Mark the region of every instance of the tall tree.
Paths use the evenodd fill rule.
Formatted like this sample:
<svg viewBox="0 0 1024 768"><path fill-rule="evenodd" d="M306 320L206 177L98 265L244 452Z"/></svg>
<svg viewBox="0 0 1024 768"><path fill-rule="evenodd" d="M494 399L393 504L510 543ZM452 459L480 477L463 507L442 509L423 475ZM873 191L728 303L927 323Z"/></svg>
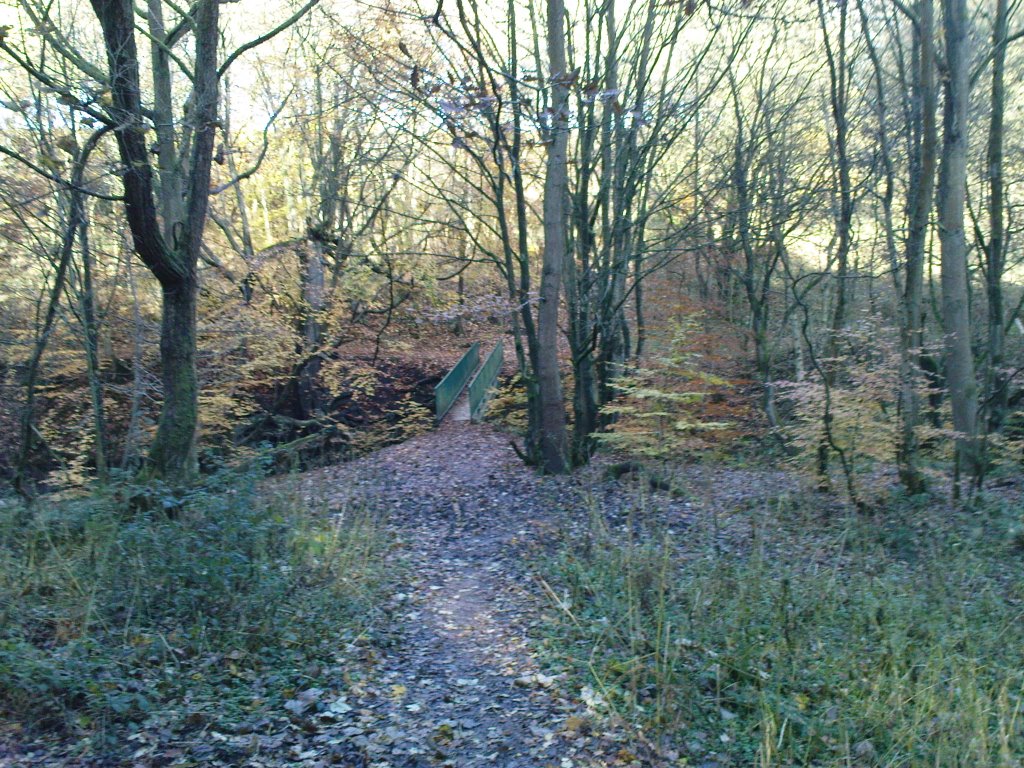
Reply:
<svg viewBox="0 0 1024 768"><path fill-rule="evenodd" d="M165 220L161 229L156 202L153 171L146 139L148 123L143 101L135 26L135 8L131 0L90 0L101 26L106 50L110 96L109 117L116 129L118 150L123 166L124 208L136 252L160 283L163 302L160 343L163 391L163 404L156 436L149 453L153 473L172 482L187 481L196 471L195 441L198 423L198 385L195 367L196 332L197 264L208 207L212 156L215 144L218 92L219 3L215 0L202 0L195 6L192 17L171 33L175 38L186 27L195 27L195 61L188 125L191 136L191 153L180 218ZM167 69L158 65L155 71L157 114L171 110L160 82ZM161 195L167 202L164 213L179 206L169 178L161 176ZM166 156L171 150L160 140L161 163L174 163ZM174 37L162 40L165 49L173 45ZM157 54L157 64L166 51Z"/></svg>
<svg viewBox="0 0 1024 768"><path fill-rule="evenodd" d="M690 125L730 68L749 29L749 22L733 21L735 29L682 3L671 6L653 0L635 3L624 18L617 17L614 3L588 0L580 8L587 23L570 27L571 54L568 68L579 73L579 86L572 90L574 108L570 123L577 129L569 148L571 155L570 257L565 261L568 335L573 367L573 457L578 462L586 461L595 444L594 433L607 426L608 415L600 410L617 395L615 380L625 372L631 355L638 359L644 350L646 335L643 285L646 277L676 259L696 212L686 199L691 166L679 160ZM692 49L685 45L686 29L708 23L708 33Z"/></svg>
<svg viewBox="0 0 1024 768"><path fill-rule="evenodd" d="M908 222L904 253L905 276L903 286L901 321L901 363L900 382L901 436L897 457L902 482L912 494L924 491L924 477L918 466L918 444L916 433L920 410L918 387L921 375L921 360L924 337L923 299L925 248L929 222L934 199L938 143L936 119L937 111L934 5L933 0L918 0L915 7L910 108L910 145L909 180L906 203Z"/></svg>
<svg viewBox="0 0 1024 768"><path fill-rule="evenodd" d="M543 261L537 322L539 347L537 372L540 402L540 450L543 470L552 473L565 472L569 466L569 453L563 392L561 383L558 348L558 323L562 278L568 245L568 167L569 111L568 107L569 87L573 79L566 66L565 43L564 0L547 0L547 47L549 68L548 83L551 92L550 121L543 207L544 231Z"/></svg>
<svg viewBox="0 0 1024 768"><path fill-rule="evenodd" d="M897 49L898 82L904 117L903 135L907 148L907 180L905 198L906 233L903 239L903 259L899 257L893 210L897 184L894 142L889 129L889 112L881 51L873 36L869 14L863 1L859 5L865 42L873 67L875 86L874 106L878 121L879 152L881 159L884 190L882 197L883 221L895 292L900 300L898 314L900 362L899 373L899 430L896 457L901 482L911 495L925 490L925 479L919 465L919 448L916 429L920 419L921 352L924 343L922 303L926 238L934 199L938 144L936 123L937 101L933 0L918 0L911 8L899 5L899 12L908 19L912 28L909 72ZM885 17L890 36L899 34L898 15Z"/></svg>
<svg viewBox="0 0 1024 768"><path fill-rule="evenodd" d="M447 207L470 240L478 261L490 263L501 277L508 302L518 368L527 396L526 461L541 465L542 416L539 377L540 363L539 312L535 278L534 232L537 218L530 191L536 165L530 133L536 127L546 137L551 122L542 125L538 115L551 97L550 89L537 88L537 74L525 65L519 31L524 22L515 0L508 0L503 43L496 42L477 0L460 0L450 22L442 8L425 22L428 32L436 37L431 57L414 58L415 50L403 43L411 54L410 95L434 114L451 143L442 145L433 134L418 137L422 152L418 161L430 169L431 162L448 173L425 172L424 185ZM541 70L543 56L534 5L527 5L537 72ZM475 210L466 210L464 188L472 189Z"/></svg>
<svg viewBox="0 0 1024 768"><path fill-rule="evenodd" d="M988 426L990 430L998 430L1005 421L1009 406L1009 377L1004 369L1005 365L1004 297L1002 283L1005 271L1007 246L1005 217L1004 144L1006 101L1005 71L1009 32L1010 6L1008 0L996 0L992 37L992 69L990 103L990 118L986 152L988 184L988 206L989 224L988 241L984 243L988 341L985 397Z"/></svg>
<svg viewBox="0 0 1024 768"><path fill-rule="evenodd" d="M26 396L21 418L20 451L14 469L13 485L18 492L29 497L32 493L27 473L29 459L34 441L35 426L33 422L36 387L43 355L48 345L57 315L62 295L66 289L76 238L81 236L85 215L84 191L83 186L84 174L90 155L108 129L104 126L93 133L75 157L68 187L68 209L67 220L59 250L52 287L39 334L35 342L26 372ZM97 444L97 463L101 464L102 448Z"/></svg>
<svg viewBox="0 0 1024 768"><path fill-rule="evenodd" d="M136 254L160 284L162 300L160 351L163 398L157 432L150 449L149 473L176 484L190 480L197 470L195 445L198 423L198 383L196 371L196 305L199 288L197 267L210 200L211 167L218 128L218 85L227 67L247 51L284 31L318 2L310 0L279 25L220 59L220 1L199 0L187 10L168 4L177 19L166 25L162 0L149 0L141 9L129 0L89 0L99 25L107 66L97 66L76 46L74 33L63 30L53 4L26 0L20 6L55 56L72 74L57 70L44 58L34 61L28 50L16 50L0 35L0 48L28 74L89 120L106 126L116 135L123 195L123 209ZM150 66L141 67L137 35L150 40ZM190 90L184 100L174 94L174 85L184 81ZM194 56L182 56L180 49L186 40L192 40ZM143 83L143 70L151 79L151 90ZM155 142L146 135L155 131Z"/></svg>
<svg viewBox="0 0 1024 768"><path fill-rule="evenodd" d="M977 386L971 342L967 248L964 225L968 144L969 56L967 48L967 0L943 0L943 24L946 68L942 150L937 200L939 237L941 245L941 275L943 328L945 336L945 364L956 436L956 478L963 470L976 477L979 469L977 446Z"/></svg>
<svg viewBox="0 0 1024 768"><path fill-rule="evenodd" d="M849 138L850 65L848 51L848 5L845 1L838 4L838 29L833 33L824 0L817 0L818 20L822 34L829 78L829 100L833 134L832 145L833 175L835 187L834 236L836 244L834 258L836 272L835 298L824 348L824 384L827 389L835 386L838 372L836 361L838 355L840 338L846 322L848 299L849 263L852 246L854 203ZM826 435L821 441L818 450L818 471L824 479L827 473L832 440L828 435L832 416L827 405L823 416Z"/></svg>

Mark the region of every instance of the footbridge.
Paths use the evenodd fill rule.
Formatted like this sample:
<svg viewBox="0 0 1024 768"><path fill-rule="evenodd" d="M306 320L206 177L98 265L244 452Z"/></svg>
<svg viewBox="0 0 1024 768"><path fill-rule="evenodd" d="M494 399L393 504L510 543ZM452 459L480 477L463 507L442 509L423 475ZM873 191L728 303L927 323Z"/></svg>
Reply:
<svg viewBox="0 0 1024 768"><path fill-rule="evenodd" d="M480 421L491 398L504 358L503 342L500 338L485 359L481 363L480 352L480 342L474 342L435 388L435 419L439 424L447 418L452 421Z"/></svg>

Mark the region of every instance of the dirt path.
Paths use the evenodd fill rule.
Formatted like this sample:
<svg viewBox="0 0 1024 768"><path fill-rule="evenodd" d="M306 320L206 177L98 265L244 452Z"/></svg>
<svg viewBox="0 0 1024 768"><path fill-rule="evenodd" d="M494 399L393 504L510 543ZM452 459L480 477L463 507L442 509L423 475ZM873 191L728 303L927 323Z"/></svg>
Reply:
<svg viewBox="0 0 1024 768"><path fill-rule="evenodd" d="M449 419L438 429L352 462L308 472L295 478L296 490L318 509L322 502L336 515L361 505L384 518L394 537L395 584L367 638L337 648L337 664L303 669L304 688L295 690L280 712L253 711L253 718L182 717L190 702L141 725L115 753L92 749L88 741L24 741L19 725L0 723L0 766L72 768L187 766L274 768L289 766L312 768L480 768L666 768L680 765L675 746L667 741L660 750L601 711L600 693L562 671L557 657L547 655L544 635L557 609L534 572L539 555L588 535L592 511L601 515L604 528L625 537L637 533L634 511L642 495L644 519L659 519L659 531L679 535L683 546L692 532L699 546L707 537L693 526L712 509L727 511L781 496L790 479L784 472L692 464L685 467L687 495L640 494L647 484L604 481L600 459L569 477L542 478L523 465L505 436L490 427ZM715 516L716 546L742 548L751 534L749 518L740 514L733 526ZM711 758L693 764L708 767L720 764Z"/></svg>
<svg viewBox="0 0 1024 768"><path fill-rule="evenodd" d="M578 497L568 479L540 479L522 464L504 436L486 426L447 421L439 430L377 453L367 459L310 473L304 482L334 489L332 503L341 506L350 498L369 498L390 511L390 525L401 544L399 557L410 576L391 600L393 642L376 661L368 678L354 683L336 733L347 738L345 757L357 766L405 768L416 766L535 768L580 766L667 765L606 722L599 722L583 700L589 694L539 662L534 631L550 602L524 564L524 548L538 544L557 517Z"/></svg>

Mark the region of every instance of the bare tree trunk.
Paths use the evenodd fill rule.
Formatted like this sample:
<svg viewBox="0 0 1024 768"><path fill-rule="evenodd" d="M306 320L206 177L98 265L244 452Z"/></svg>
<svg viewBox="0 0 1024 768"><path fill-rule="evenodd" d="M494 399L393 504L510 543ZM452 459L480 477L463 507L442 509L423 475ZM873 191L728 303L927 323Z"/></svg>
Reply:
<svg viewBox="0 0 1024 768"><path fill-rule="evenodd" d="M897 455L901 482L912 495L925 490L925 479L918 465L918 442L915 430L920 420L920 399L918 388L922 378L923 314L922 310L926 237L934 198L938 143L936 122L937 102L934 14L933 0L918 0L915 6L914 56L910 102L911 137L912 151L909 167L910 176L907 194L908 228L905 246L905 274L900 322L901 328L900 399L901 432Z"/></svg>
<svg viewBox="0 0 1024 768"><path fill-rule="evenodd" d="M647 328L645 309L643 262L642 253L644 249L643 243L637 243L636 254L634 258L634 307L636 334L633 356L638 363L645 351Z"/></svg>
<svg viewBox="0 0 1024 768"><path fill-rule="evenodd" d="M945 88L943 144L937 201L941 255L942 314L945 338L946 374L951 400L954 427L958 434L956 441L956 487L959 494L959 472L964 469L973 477L978 475L977 434L977 387L971 343L971 330L968 297L967 247L964 226L967 161L967 116L969 89L966 0L943 0L947 74Z"/></svg>
<svg viewBox="0 0 1024 768"><path fill-rule="evenodd" d="M130 292L132 299L132 386L128 421L122 453L121 470L126 471L133 471L138 467L140 426L142 401L145 393L143 368L144 364L143 349L144 328L134 271L132 266L133 258L128 254L126 269Z"/></svg>
<svg viewBox="0 0 1024 768"><path fill-rule="evenodd" d="M219 37L219 2L203 0L194 7L193 24L196 46L195 73L188 120L191 148L182 222L173 222L164 236L160 231L154 194L153 173L145 133L138 51L135 38L135 9L131 0L90 0L102 28L110 76L111 102L108 112L115 125L120 158L123 165L124 207L136 252L160 283L164 302L160 342L163 391L163 402L157 433L149 455L153 474L176 484L190 481L197 472L195 442L198 424L198 382L195 368L197 264L208 207L212 157L215 140L219 75L217 56Z"/></svg>
<svg viewBox="0 0 1024 768"><path fill-rule="evenodd" d="M101 483L108 479L108 465L106 437L106 423L102 380L100 376L100 365L98 349L98 323L96 315L96 302L92 276L92 255L89 242L87 218L84 214L79 221L79 246L81 257L81 270L82 282L80 294L80 308L87 367L87 374L93 418L94 438L94 455L97 477Z"/></svg>
<svg viewBox="0 0 1024 768"><path fill-rule="evenodd" d="M36 384L41 361L49 340L60 299L64 290L82 205L80 192L72 189L69 219L66 227L56 271L41 329L34 346L26 377L26 395L21 417L21 430L20 450L14 471L13 486L23 497L30 498L35 494L26 473L34 442L34 417Z"/></svg>
<svg viewBox="0 0 1024 768"><path fill-rule="evenodd" d="M147 0L147 19L151 36L151 62L154 90L153 108L156 139L157 162L159 171L157 189L159 208L162 215L163 234L166 239L172 238L175 227L180 227L185 219L182 159L178 155L175 132L173 86L163 13L163 0Z"/></svg>
<svg viewBox="0 0 1024 768"><path fill-rule="evenodd" d="M558 349L558 320L562 277L568 242L568 196L567 173L569 75L566 68L563 0L547 0L547 45L549 61L549 83L552 95L552 111L544 192L543 213L545 234L538 320L538 380L540 403L540 443L542 467L546 473L563 473L570 467L564 403L560 375Z"/></svg>
<svg viewBox="0 0 1024 768"><path fill-rule="evenodd" d="M852 244L851 240L854 203L853 199L848 140L849 127L848 120L849 71L847 61L847 33L848 7L846 3L840 3L838 39L834 45L830 34L823 0L818 0L818 14L824 41L829 74L831 114L835 131L834 160L834 172L838 187L839 207L836 218L836 296L825 344L823 357L824 367L824 386L829 390L835 385L838 369L839 340L846 321L848 297L849 256ZM818 445L818 471L824 483L827 479L831 439L826 434ZM827 408L823 416L825 433L831 429L832 413Z"/></svg>
<svg viewBox="0 0 1024 768"><path fill-rule="evenodd" d="M742 270L736 269L738 282L742 285L749 309L749 339L753 341L756 370L762 389L762 407L772 428L779 426L772 372L774 363L774 347L771 330L772 286L776 269L784 263L786 250L784 229L787 225L789 202L785 186L788 171L785 133L775 112L774 99L775 84L761 82L754 97L759 105L756 117L748 117L743 110L744 99L735 77L728 76L735 130L730 149L731 163L728 169L730 204L727 249L742 256ZM773 148L766 156L758 156L759 147L766 145L772 136Z"/></svg>
<svg viewBox="0 0 1024 768"><path fill-rule="evenodd" d="M72 171L68 219L62 240L57 267L42 326L29 363L26 378L26 397L21 419L21 438L19 455L16 462L13 483L15 490L29 498L33 493L26 473L34 440L35 429L34 425L35 387L42 358L47 346L61 297L64 291L76 237L85 215L82 188L85 168L89 157L101 138L110 129L103 127L93 133L77 156Z"/></svg>
<svg viewBox="0 0 1024 768"><path fill-rule="evenodd" d="M149 460L156 475L174 484L188 482L197 472L196 436L198 425L198 383L195 365L196 331L196 302L198 291L198 284L194 275L162 288L162 310L160 344L161 374L163 401L155 439L150 449Z"/></svg>
<svg viewBox="0 0 1024 768"><path fill-rule="evenodd" d="M588 461L594 449L594 434L598 428L597 381L594 366L590 297L580 288L588 278L591 267L592 245L586 219L589 208L585 199L591 167L589 154L584 147L578 167L583 168L577 189L582 191L578 192L574 213L577 218L577 236L574 248L580 259L577 266L576 258L570 257L565 260L565 289L569 320L569 341L573 364L573 405L574 425L572 443L572 459L574 464L581 465Z"/></svg>
<svg viewBox="0 0 1024 768"><path fill-rule="evenodd" d="M300 259L301 281L301 311L299 319L299 330L302 341L299 351L301 358L296 375L298 418L305 420L313 418L322 410L317 381L323 361L320 348L323 336L321 320L321 314L324 308L325 270L322 241L314 240L306 248L302 248Z"/></svg>
<svg viewBox="0 0 1024 768"><path fill-rule="evenodd" d="M994 19L991 106L987 151L987 161L989 188L989 240L985 249L988 334L988 365L986 373L986 396L989 430L996 431L1001 428L1009 409L1009 378L1003 369L1005 352L1004 305L1002 286L1006 254L1004 211L1003 151L1005 106L1005 68L1008 39L1008 0L996 0L996 14Z"/></svg>

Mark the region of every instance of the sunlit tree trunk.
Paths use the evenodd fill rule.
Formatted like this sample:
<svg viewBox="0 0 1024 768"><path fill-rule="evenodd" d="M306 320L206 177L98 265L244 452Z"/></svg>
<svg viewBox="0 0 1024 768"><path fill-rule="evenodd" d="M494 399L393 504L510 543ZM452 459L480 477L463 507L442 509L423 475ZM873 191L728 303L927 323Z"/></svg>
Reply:
<svg viewBox="0 0 1024 768"><path fill-rule="evenodd" d="M567 174L569 72L566 68L564 23L565 10L562 0L547 0L547 46L549 61L548 83L552 95L550 127L544 193L543 211L545 235L538 315L538 381L540 401L540 444L542 467L548 473L563 473L569 468L569 455L564 401L559 368L558 341L558 322L563 265L567 255L568 233L568 195Z"/></svg>

